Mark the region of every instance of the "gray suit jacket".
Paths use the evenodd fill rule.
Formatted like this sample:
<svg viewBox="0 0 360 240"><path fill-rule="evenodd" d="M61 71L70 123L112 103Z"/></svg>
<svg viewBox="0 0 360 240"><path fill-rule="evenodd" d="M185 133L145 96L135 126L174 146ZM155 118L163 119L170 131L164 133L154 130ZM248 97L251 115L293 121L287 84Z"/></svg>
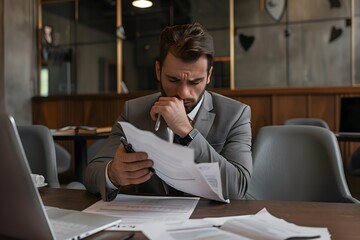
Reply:
<svg viewBox="0 0 360 240"><path fill-rule="evenodd" d="M195 152L195 163L210 162L218 162L219 164L224 198L239 199L243 197L247 190L252 171L251 136L251 128L250 124L251 112L250 107L235 100L222 96L218 94L205 91L204 100L193 122L193 126L199 132L188 147L193 148ZM109 137L104 145L89 164L85 172L84 183L88 191L101 194L103 200L109 201L115 198L120 189L106 189L105 176L106 166L113 157L120 143L120 136L124 135L120 126L116 122ZM160 93L150 95L127 101L123 112L117 121L126 121L141 129L150 131L163 139L168 140L167 126L165 121L161 122L160 129L155 133L154 128L155 123L150 116L150 109L160 95ZM163 195L169 194L169 186L155 175L150 180L142 184L136 186L136 191L140 193L145 193ZM121 187L120 191L130 189Z"/></svg>

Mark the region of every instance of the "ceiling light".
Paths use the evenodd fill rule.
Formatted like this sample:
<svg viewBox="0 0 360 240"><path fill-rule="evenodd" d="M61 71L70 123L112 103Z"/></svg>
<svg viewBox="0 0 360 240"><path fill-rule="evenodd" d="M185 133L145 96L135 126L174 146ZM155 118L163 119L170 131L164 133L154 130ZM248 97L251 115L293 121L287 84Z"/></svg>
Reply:
<svg viewBox="0 0 360 240"><path fill-rule="evenodd" d="M148 0L134 0L133 2L132 0L132 5L139 8L148 8L152 6L153 5L152 1Z"/></svg>

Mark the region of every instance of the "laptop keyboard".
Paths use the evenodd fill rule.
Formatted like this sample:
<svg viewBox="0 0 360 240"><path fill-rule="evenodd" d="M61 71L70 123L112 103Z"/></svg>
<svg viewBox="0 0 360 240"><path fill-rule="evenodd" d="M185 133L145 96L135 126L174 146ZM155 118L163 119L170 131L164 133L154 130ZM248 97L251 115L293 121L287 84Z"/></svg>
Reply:
<svg viewBox="0 0 360 240"><path fill-rule="evenodd" d="M89 226L82 224L78 224L70 223L58 220L51 219L50 221L55 235L61 234L68 233L75 231L79 231L79 230L87 228Z"/></svg>

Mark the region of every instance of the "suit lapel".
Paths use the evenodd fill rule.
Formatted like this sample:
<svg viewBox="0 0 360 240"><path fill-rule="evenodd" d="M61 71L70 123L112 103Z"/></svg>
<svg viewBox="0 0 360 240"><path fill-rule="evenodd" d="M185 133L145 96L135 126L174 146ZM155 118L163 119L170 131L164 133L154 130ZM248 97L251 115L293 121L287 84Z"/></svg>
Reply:
<svg viewBox="0 0 360 240"><path fill-rule="evenodd" d="M200 108L198 113L194 121L194 127L199 130L200 133L206 138L213 124L216 114L211 112L212 109L213 111L213 106L212 97L210 93L206 91L205 90L204 97L204 101L201 107Z"/></svg>

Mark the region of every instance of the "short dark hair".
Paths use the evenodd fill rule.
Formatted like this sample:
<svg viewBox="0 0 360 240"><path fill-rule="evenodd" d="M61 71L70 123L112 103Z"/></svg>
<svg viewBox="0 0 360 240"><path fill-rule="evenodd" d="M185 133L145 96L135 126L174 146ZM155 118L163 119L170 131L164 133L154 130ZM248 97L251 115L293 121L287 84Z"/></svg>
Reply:
<svg viewBox="0 0 360 240"><path fill-rule="evenodd" d="M171 26L167 27L161 32L160 39L160 58L159 60L161 68L165 58L170 51L175 57L179 58L185 62L190 62L198 60L201 56L206 55L208 62L208 72L213 65L214 51L214 47L213 38L201 24L197 23L191 23L193 24L188 24Z"/></svg>

